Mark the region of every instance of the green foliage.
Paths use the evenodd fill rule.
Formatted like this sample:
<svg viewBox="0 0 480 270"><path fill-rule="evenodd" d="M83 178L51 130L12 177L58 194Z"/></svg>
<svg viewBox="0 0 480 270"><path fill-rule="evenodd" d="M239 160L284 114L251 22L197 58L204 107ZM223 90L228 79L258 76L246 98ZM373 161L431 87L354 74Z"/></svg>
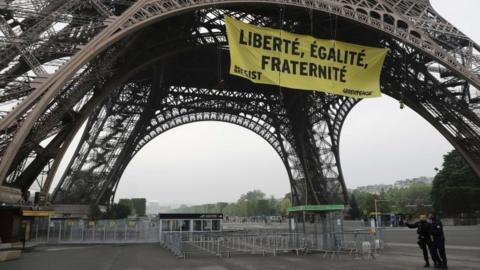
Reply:
<svg viewBox="0 0 480 270"><path fill-rule="evenodd" d="M99 208L96 204L93 203L89 205L89 213L88 215L89 219L93 220L100 219L102 216L102 214Z"/></svg>
<svg viewBox="0 0 480 270"><path fill-rule="evenodd" d="M145 216L146 214L146 199L144 198L134 198L132 199L120 199L118 203L120 205L122 205L129 209L131 214L135 214L138 216Z"/></svg>
<svg viewBox="0 0 480 270"><path fill-rule="evenodd" d="M233 216L253 216L286 215L286 210L290 205L290 200L286 197L282 199L277 199L272 196L269 199L261 190L254 190L241 195L237 202L231 203L219 202L215 204L208 204L189 206L183 205L171 211L178 213L218 213L220 212L226 215Z"/></svg>
<svg viewBox="0 0 480 270"><path fill-rule="evenodd" d="M181 213L216 213L224 211L224 209L228 207L228 203L227 203L219 202L221 203L211 204L207 204L190 206L184 205L184 204L177 208L172 210L172 212Z"/></svg>
<svg viewBox="0 0 480 270"><path fill-rule="evenodd" d="M139 216L145 216L146 214L146 199L144 198L132 198L131 201L136 215Z"/></svg>
<svg viewBox="0 0 480 270"><path fill-rule="evenodd" d="M434 179L433 186L431 193L434 209L447 215L453 216L462 213L473 213L476 211L480 210L480 180L463 158L455 149L444 156L443 168L438 172Z"/></svg>
<svg viewBox="0 0 480 270"><path fill-rule="evenodd" d="M266 199L259 199L261 200L257 200L256 205L256 210L254 214L261 215L269 215L271 211L270 210L270 201Z"/></svg>
<svg viewBox="0 0 480 270"><path fill-rule="evenodd" d="M218 212L223 212L224 210L228 205L228 203L224 202L217 202L215 208L218 209Z"/></svg>
<svg viewBox="0 0 480 270"><path fill-rule="evenodd" d="M291 202L290 198L286 196L286 197L283 198L280 203L280 211L281 215L287 215L288 213L288 208L291 207Z"/></svg>
<svg viewBox="0 0 480 270"><path fill-rule="evenodd" d="M378 195L365 192L357 191L355 190L352 195L353 196L355 197L357 202L360 209L361 215L363 217L368 217L371 213L375 212L375 200L381 199ZM378 209L376 209L380 212L383 212L387 209L384 209L384 203L379 202L377 205Z"/></svg>
<svg viewBox="0 0 480 270"><path fill-rule="evenodd" d="M258 201L263 199L265 198L265 194L259 190L252 190L254 191L250 191L245 194L241 195L241 196L237 203L239 204L241 213L244 213L246 217L247 216L254 216L259 214L258 209Z"/></svg>
<svg viewBox="0 0 480 270"><path fill-rule="evenodd" d="M134 212L133 204L131 200L129 199L120 199L118 203L118 204L123 205L129 209L131 214L132 213Z"/></svg>
<svg viewBox="0 0 480 270"><path fill-rule="evenodd" d="M383 213L391 213L415 215L429 211L429 205L431 205L430 193L431 191L431 185L419 183L417 184L413 184L406 188L393 188L382 192L378 195L356 190L352 193L352 198L354 197L358 205L361 217L368 217L371 213L375 212L375 200L377 200L377 211Z"/></svg>
<svg viewBox="0 0 480 270"><path fill-rule="evenodd" d="M427 184L417 183L413 184L407 188L396 188L390 189L387 193L386 198L393 204L392 212L400 214L419 215L417 214L428 212L430 209L430 205L432 204L430 196L432 186Z"/></svg>
<svg viewBox="0 0 480 270"><path fill-rule="evenodd" d="M360 209L356 200L355 195L352 194L350 200L350 207L349 212L348 212L351 219L358 219L362 216L361 215Z"/></svg>
<svg viewBox="0 0 480 270"><path fill-rule="evenodd" d="M131 210L127 205L118 203L119 204L113 204L110 208L103 216L104 219L122 219L126 218L130 215L131 211Z"/></svg>

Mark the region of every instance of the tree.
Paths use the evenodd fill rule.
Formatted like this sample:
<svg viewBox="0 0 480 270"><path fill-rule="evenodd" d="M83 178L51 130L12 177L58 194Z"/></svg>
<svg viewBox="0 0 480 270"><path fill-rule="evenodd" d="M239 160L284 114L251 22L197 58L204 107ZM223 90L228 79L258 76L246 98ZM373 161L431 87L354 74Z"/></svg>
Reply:
<svg viewBox="0 0 480 270"><path fill-rule="evenodd" d="M116 203L118 204L113 204L107 212L103 217L103 218L108 219L122 219L126 218L130 215L131 211L129 207L127 205Z"/></svg>
<svg viewBox="0 0 480 270"><path fill-rule="evenodd" d="M480 209L480 181L479 177L475 173L455 149L444 156L443 167L437 174L434 179L431 194L434 209L447 215L453 216L462 213L473 213Z"/></svg>
<svg viewBox="0 0 480 270"><path fill-rule="evenodd" d="M102 214L99 208L95 203L91 203L89 206L89 211L88 215L89 219L94 220L101 218Z"/></svg>
<svg viewBox="0 0 480 270"><path fill-rule="evenodd" d="M225 202L218 202L216 203L215 212L223 213L224 210L229 204Z"/></svg>
<svg viewBox="0 0 480 270"><path fill-rule="evenodd" d="M225 215L236 216L240 216L239 212L239 208L237 203L230 203L224 208L223 212Z"/></svg>
<svg viewBox="0 0 480 270"><path fill-rule="evenodd" d="M270 196L269 203L269 208L268 215L279 215L281 212L280 208L280 204L281 200L274 198L274 196Z"/></svg>
<svg viewBox="0 0 480 270"><path fill-rule="evenodd" d="M284 197L286 198L283 198L280 204L280 213L283 215L287 215L288 213L288 208L292 207L291 206L291 202L289 198L288 197Z"/></svg>
<svg viewBox="0 0 480 270"><path fill-rule="evenodd" d="M257 212L258 201L261 200L265 199L265 193L259 190L248 191L247 193L242 195L237 203L239 204L241 208L244 212L245 216L254 216L258 214Z"/></svg>
<svg viewBox="0 0 480 270"><path fill-rule="evenodd" d="M270 201L266 199L259 199L261 200L257 200L256 210L254 215L269 215L270 213L271 206L270 205Z"/></svg>
<svg viewBox="0 0 480 270"><path fill-rule="evenodd" d="M139 216L145 216L146 214L146 199L144 198L132 198L131 201L136 215Z"/></svg>
<svg viewBox="0 0 480 270"><path fill-rule="evenodd" d="M352 194L350 200L350 205L349 214L351 218L352 219L356 219L360 218L361 214L354 194Z"/></svg>
<svg viewBox="0 0 480 270"><path fill-rule="evenodd" d="M212 213L221 212L226 215L235 216L250 216L273 215L278 215L282 214L282 211L286 213L286 209L290 206L290 200L280 200L273 197L267 198L265 194L259 190L254 190L241 195L237 202L232 203L220 202L213 204L207 204L188 206L184 205L172 210L172 212L181 213L202 213L207 212ZM286 197L290 197L287 193Z"/></svg>
<svg viewBox="0 0 480 270"><path fill-rule="evenodd" d="M393 205L392 211L398 214L419 215L417 214L428 212L431 204L431 200L430 195L432 186L428 184L418 183L413 184L406 188L393 188L389 190L386 194L386 198L391 202L390 205Z"/></svg>
<svg viewBox="0 0 480 270"><path fill-rule="evenodd" d="M118 203L119 204L126 206L130 211L130 213L134 213L133 203L132 203L131 199L120 199Z"/></svg>
<svg viewBox="0 0 480 270"><path fill-rule="evenodd" d="M371 213L375 211L375 199L378 199L378 195L376 195L366 192L355 190L352 194L352 196L355 196L355 200L356 200L360 210L360 215L363 217L368 217Z"/></svg>
<svg viewBox="0 0 480 270"><path fill-rule="evenodd" d="M378 195L374 194L368 194L365 201L364 205L362 208L364 209L364 213L366 212L368 217L372 212L375 212L375 200L379 199L378 198ZM378 207L377 210L379 210Z"/></svg>

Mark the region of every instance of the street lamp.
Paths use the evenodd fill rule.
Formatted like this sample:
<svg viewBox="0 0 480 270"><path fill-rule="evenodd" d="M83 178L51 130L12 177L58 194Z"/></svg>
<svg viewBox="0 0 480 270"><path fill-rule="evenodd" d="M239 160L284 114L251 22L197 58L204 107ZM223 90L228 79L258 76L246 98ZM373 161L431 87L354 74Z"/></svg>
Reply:
<svg viewBox="0 0 480 270"><path fill-rule="evenodd" d="M380 227L378 225L378 215L377 204L377 200L378 202L385 201L391 201L389 200L380 200L374 199L375 209L375 226L376 228Z"/></svg>

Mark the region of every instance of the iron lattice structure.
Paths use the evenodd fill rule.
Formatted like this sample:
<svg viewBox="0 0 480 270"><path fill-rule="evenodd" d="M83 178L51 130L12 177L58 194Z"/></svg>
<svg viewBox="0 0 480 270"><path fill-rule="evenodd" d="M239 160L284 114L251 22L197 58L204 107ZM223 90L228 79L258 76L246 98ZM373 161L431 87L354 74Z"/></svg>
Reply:
<svg viewBox="0 0 480 270"><path fill-rule="evenodd" d="M0 184L26 191L34 185L46 193L50 190L53 178L67 148L84 123L86 127L76 151L52 196L54 203L107 204L111 202L124 169L139 150L155 137L176 126L199 121L223 121L247 128L264 138L277 152L286 167L290 180L294 204L346 203L347 196L339 158L340 132L348 113L360 100L326 94L283 89L276 86L258 85L228 75L228 54L223 17L228 15L252 24L283 29L292 32L389 49L381 79L382 92L410 107L434 126L463 156L480 176L480 126L479 111L480 67L479 46L435 12L428 0L268 0L254 1L232 0L86 0L2 0L0 4L0 29L2 33L0 47L0 98L2 113L0 124Z"/></svg>

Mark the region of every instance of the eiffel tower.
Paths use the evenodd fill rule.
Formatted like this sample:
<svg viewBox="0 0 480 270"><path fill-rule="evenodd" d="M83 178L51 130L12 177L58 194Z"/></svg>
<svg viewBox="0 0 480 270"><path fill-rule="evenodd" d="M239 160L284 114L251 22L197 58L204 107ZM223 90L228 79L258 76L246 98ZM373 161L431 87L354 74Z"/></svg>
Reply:
<svg viewBox="0 0 480 270"><path fill-rule="evenodd" d="M251 130L267 141L279 155L287 170L294 205L345 204L348 200L339 154L341 127L351 109L362 100L308 91L294 91L276 86L255 84L228 74L229 54L223 16L230 16L251 24L329 39L389 49L381 77L381 92L413 110L435 127L461 154L476 173L480 176L480 46L452 25L434 10L428 0L270 0L254 1L232 0L2 0L0 4L0 99L1 106L0 135L0 196L5 202L34 188L46 193L51 192L51 203L108 205L113 201L118 184L127 165L148 142L165 132L181 125L201 121L221 121L235 124ZM51 185L66 150L85 125L81 139L58 185Z"/></svg>

